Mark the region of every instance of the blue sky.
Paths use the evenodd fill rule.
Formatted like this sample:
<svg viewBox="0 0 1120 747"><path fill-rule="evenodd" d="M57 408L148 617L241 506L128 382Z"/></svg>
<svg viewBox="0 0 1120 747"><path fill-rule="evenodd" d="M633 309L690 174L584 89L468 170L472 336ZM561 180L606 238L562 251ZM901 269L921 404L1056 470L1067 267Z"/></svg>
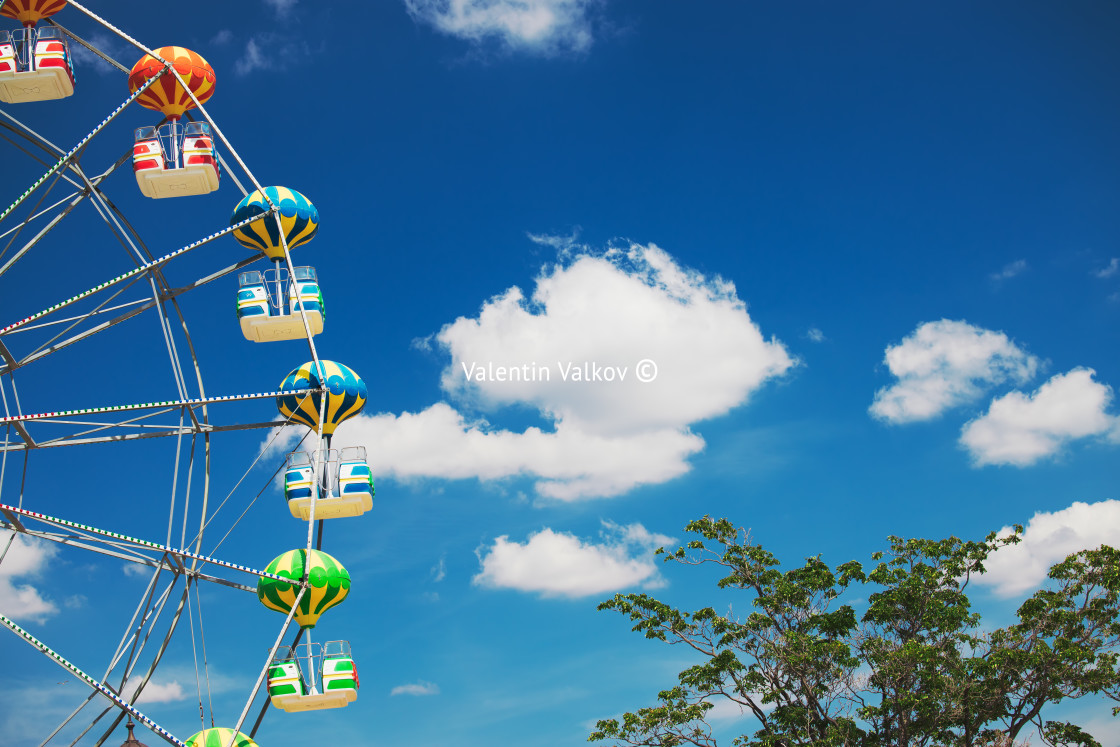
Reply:
<svg viewBox="0 0 1120 747"><path fill-rule="evenodd" d="M594 721L650 704L691 660L685 652L647 642L595 605L615 592L645 590L682 607L728 604L703 571L663 566L651 550L684 539L683 525L704 514L730 517L790 565L818 552L830 564L868 557L889 535L975 538L1015 523L1027 524L1026 542L994 561L976 600L998 625L1066 552L1120 540L1118 494L1120 331L1119 11L1112 2L864 3L673 3L649 0L391 0L375 3L246 2L181 11L173 24L138 2L100 4L110 21L148 46L183 45L206 57L219 78L207 110L260 183L296 188L319 207L320 234L292 258L317 267L329 312L317 351L358 371L371 392L363 415L338 429L338 445L365 444L379 487L372 513L327 523L324 545L354 576L352 597L323 617L314 640L350 639L363 681L358 702L340 711L268 716L256 739L264 747L321 737L372 747L582 744ZM18 545L0 569L0 608L83 667L102 672L147 581L117 561L70 548ZM163 542L175 443L152 441L38 451L29 458L24 507ZM25 413L175 397L156 317L144 315L16 373ZM231 497L202 551L259 569L306 537L269 480L297 428L266 449L263 429L213 437L212 494ZM247 343L234 316L235 279L230 275L181 297L209 395L269 391L310 356L305 343ZM3 326L129 269L129 261L91 210L80 209L4 278ZM215 722L233 724L282 621L246 593L206 585L201 601ZM14 747L37 744L87 693L14 635L3 635L0 728ZM224 228L241 195L230 179L208 196L148 201L125 168L102 185L158 256ZM68 149L128 96L124 75L82 55L72 99L2 108ZM194 659L185 621L140 708L182 738L199 730ZM129 148L132 130L160 117L132 106L91 143L81 163L98 173ZM248 256L228 237L167 266L169 282L182 285ZM130 67L140 54L71 7L56 19ZM45 169L5 142L3 206L18 197ZM211 407L216 423L261 422L275 416L270 401ZM1070 710L1108 743L1107 707L1080 703ZM8 460L2 502L15 503L23 461ZM616 370L616 381L573 381L585 364ZM721 712L720 733L752 731L749 720ZM504 382L490 365L533 374ZM227 541L214 546L262 489Z"/></svg>

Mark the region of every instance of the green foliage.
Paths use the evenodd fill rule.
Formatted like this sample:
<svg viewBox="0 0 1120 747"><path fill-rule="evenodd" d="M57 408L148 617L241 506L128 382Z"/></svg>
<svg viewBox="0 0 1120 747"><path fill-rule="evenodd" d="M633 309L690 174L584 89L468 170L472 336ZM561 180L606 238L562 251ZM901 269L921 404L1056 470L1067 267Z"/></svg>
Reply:
<svg viewBox="0 0 1120 747"><path fill-rule="evenodd" d="M1078 552L1050 569L1048 585L1021 605L1017 623L985 634L965 592L971 577L984 572L984 561L996 549L1020 541L1021 527L1005 538L990 534L983 542L890 538L888 551L872 554L872 568L852 560L833 569L816 557L789 571L779 570L779 561L728 520L706 517L688 524L687 531L698 537L673 551L658 550L665 560L687 565L714 565L720 569L719 588L743 593L751 608L747 615L719 615L711 606L692 612L678 610L644 594L619 594L598 606L627 615L644 637L694 649L702 661L680 673L677 685L658 694L658 705L599 722L588 740L627 745L716 747L706 714L717 702L727 699L758 719L758 730L733 740L736 747L846 746L881 747L1011 747L1024 729L1034 724L1048 745L1101 746L1076 725L1042 720L1042 707L1095 693L1120 701L1120 608L1120 552L1107 546ZM866 610L861 618L840 596L853 587L868 592Z"/></svg>

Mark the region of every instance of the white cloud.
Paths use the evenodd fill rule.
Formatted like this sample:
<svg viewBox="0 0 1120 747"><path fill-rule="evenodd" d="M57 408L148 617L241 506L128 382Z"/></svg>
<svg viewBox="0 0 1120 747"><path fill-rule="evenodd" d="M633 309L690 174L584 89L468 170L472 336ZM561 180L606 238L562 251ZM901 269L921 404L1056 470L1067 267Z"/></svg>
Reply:
<svg viewBox="0 0 1120 747"><path fill-rule="evenodd" d="M1120 500L1106 500L1090 504L1076 501L1067 508L1051 513L1040 512L1035 514L1026 526L1020 543L1000 548L985 561L986 573L974 579L975 583L991 586L997 595L1007 597L1038 589L1045 580L1049 568L1069 555L1084 549L1094 549L1103 544L1120 548ZM998 534L1009 535L1012 527L1003 527Z"/></svg>
<svg viewBox="0 0 1120 747"><path fill-rule="evenodd" d="M139 563L129 561L125 561L122 567L124 575L129 577L149 579L156 570L152 567Z"/></svg>
<svg viewBox="0 0 1120 747"><path fill-rule="evenodd" d="M1012 278L1024 272L1028 268L1027 261L1020 259L1007 264L999 271L988 276L996 282Z"/></svg>
<svg viewBox="0 0 1120 747"><path fill-rule="evenodd" d="M247 41L245 52L241 59L235 61L235 72L239 75L245 75L256 69L268 69L269 62L255 38L251 38Z"/></svg>
<svg viewBox="0 0 1120 747"><path fill-rule="evenodd" d="M176 680L164 684L154 679L148 682L136 703L143 704L168 703L186 699L188 696L180 683ZM125 683L123 690L126 699L132 699L140 683L140 679L130 680Z"/></svg>
<svg viewBox="0 0 1120 747"><path fill-rule="evenodd" d="M823 332L818 328L814 327L807 330L806 337L811 341L817 343L823 342L826 338Z"/></svg>
<svg viewBox="0 0 1120 747"><path fill-rule="evenodd" d="M487 39L497 39L510 49L549 54L572 51L585 51L591 46L593 39L589 14L592 7L598 4L598 0L405 0L406 9L414 19L428 24L446 34L477 43Z"/></svg>
<svg viewBox="0 0 1120 747"><path fill-rule="evenodd" d="M0 702L4 702L4 708L0 710L0 733L4 733L4 743L17 745L30 744L38 745L42 742L44 734L49 732L69 714L76 700L88 693L80 681L57 669L57 679L22 679L10 666L5 669L5 688L0 690ZM49 682L54 683L38 687L33 686L31 682Z"/></svg>
<svg viewBox="0 0 1120 747"><path fill-rule="evenodd" d="M126 46L113 36L101 33L94 33L85 38L89 44L107 56L115 60L128 69L139 60L143 54L130 46ZM100 75L119 74L116 68L101 57L77 42L71 40L69 44L78 76L85 71L93 70Z"/></svg>
<svg viewBox="0 0 1120 747"><path fill-rule="evenodd" d="M577 226L571 234L567 236L548 234L539 234L527 233L527 237L535 243L544 246L548 246L562 253L571 251L574 249L586 249L588 248L578 242L579 229Z"/></svg>
<svg viewBox="0 0 1120 747"><path fill-rule="evenodd" d="M1120 747L1120 735L1117 731L1115 717L1110 717L1103 713L1097 712L1092 715L1074 717L1077 724L1086 732L1094 736L1100 743L1102 747Z"/></svg>
<svg viewBox="0 0 1120 747"><path fill-rule="evenodd" d="M487 407L529 403L556 420L598 434L624 434L662 428L679 429L691 423L723 414L742 402L768 379L782 374L794 363L781 343L763 338L731 283L681 267L660 247L634 245L597 256L583 254L540 275L530 300L516 286L486 302L477 318L461 318L443 328L436 339L452 358L441 379L444 390ZM566 365L586 363L617 367L623 380L617 383L575 382ZM539 372L517 381L478 380L469 374L488 365L522 367ZM646 384L638 380L637 364L647 358L657 364L657 379Z"/></svg>
<svg viewBox="0 0 1120 747"><path fill-rule="evenodd" d="M1092 436L1117 435L1118 419L1105 412L1112 399L1112 388L1093 380L1094 370L1078 368L1055 376L1030 395L1015 391L992 401L987 413L967 423L962 430L960 441L970 452L976 465L1001 464L1025 466L1054 455L1071 441Z"/></svg>
<svg viewBox="0 0 1120 747"><path fill-rule="evenodd" d="M264 0L265 4L273 9L276 14L281 18L286 17L293 7L297 4L298 0Z"/></svg>
<svg viewBox="0 0 1120 747"><path fill-rule="evenodd" d="M0 530L0 552L7 546L7 552L0 566L0 609L13 620L40 623L58 612L58 606L30 584L18 583L15 579L35 579L43 575L51 558L58 552L55 547L43 541L16 535L9 548L8 541L13 538L13 533L6 530Z"/></svg>
<svg viewBox="0 0 1120 747"><path fill-rule="evenodd" d="M241 77L257 70L261 70L273 72L282 71L301 64L312 56L312 51L306 41L300 38L271 32L265 32L254 35L247 41L244 54L234 63L234 72Z"/></svg>
<svg viewBox="0 0 1120 747"><path fill-rule="evenodd" d="M706 714L706 719L710 721L734 721L754 716L745 706L726 698L720 698L712 701L713 707Z"/></svg>
<svg viewBox="0 0 1120 747"><path fill-rule="evenodd" d="M922 324L899 344L886 347L885 361L890 371L899 381L893 385L879 390L869 410L873 415L891 423L902 423L931 419L947 409L977 399L991 386L1009 379L1022 383L1034 376L1038 366L1038 360L1024 352L1003 333L980 328L964 322L943 319Z"/></svg>
<svg viewBox="0 0 1120 747"><path fill-rule="evenodd" d="M476 318L463 317L445 326L433 339L451 358L442 375L441 386L458 407L440 401L417 413L363 415L353 419L335 435L335 447L363 444L374 458L376 473L384 477L494 480L518 476L534 477L538 495L559 500L618 495L639 485L662 483L689 471L688 458L703 448L704 440L690 429L697 422L727 413L766 382L795 365L781 342L764 338L729 282L684 269L657 246L632 245L597 254L574 254L543 272L530 299L516 286L486 302ZM484 419L465 416L464 411L493 412L509 406L533 409L551 424L551 430L532 426L521 433L493 427ZM590 372L611 368L613 381L576 381L573 371ZM656 363L656 380L640 382L638 364L647 359ZM280 451L303 429L290 429L270 449Z"/></svg>
<svg viewBox="0 0 1120 747"><path fill-rule="evenodd" d="M423 681L416 682L418 683L401 685L393 687L390 693L391 696L401 695L424 696L439 694L440 690L438 686L434 683Z"/></svg>
<svg viewBox="0 0 1120 747"><path fill-rule="evenodd" d="M1120 273L1120 258L1113 257L1110 261L1107 267L1099 270L1093 271L1093 275L1098 278L1105 279L1112 277Z"/></svg>
<svg viewBox="0 0 1120 747"><path fill-rule="evenodd" d="M218 31L212 38L210 44L217 46L223 46L232 42L234 37L232 31L226 27Z"/></svg>
<svg viewBox="0 0 1120 747"><path fill-rule="evenodd" d="M441 556L436 566L433 567L430 572L434 583L438 583L444 580L446 576L446 561L444 556Z"/></svg>
<svg viewBox="0 0 1120 747"><path fill-rule="evenodd" d="M640 585L644 588L657 588L664 585L654 560L653 549L674 542L673 538L651 533L640 524L633 524L623 527L604 521L600 543L585 542L570 534L554 532L549 527L531 535L524 544L509 540L507 535L498 537L490 548L479 555L482 569L471 581L475 584L490 588L505 588L538 593L545 597L578 598Z"/></svg>
<svg viewBox="0 0 1120 747"><path fill-rule="evenodd" d="M521 475L540 477L535 486L539 495L559 500L618 495L638 485L664 482L688 471L687 457L703 448L703 440L692 433L669 429L612 437L582 431L562 423L551 433L532 427L523 432L489 429L484 422L470 422L446 403L438 403L421 412L357 417L335 435L334 442L337 446L364 444L374 460L377 475L402 479L425 478L493 480Z"/></svg>
<svg viewBox="0 0 1120 747"><path fill-rule="evenodd" d="M712 700L713 706L706 714L707 720L723 722L754 718L753 712L748 708L728 698L722 697ZM777 703L762 703L762 693L752 692L748 694L763 711L768 713L776 708Z"/></svg>

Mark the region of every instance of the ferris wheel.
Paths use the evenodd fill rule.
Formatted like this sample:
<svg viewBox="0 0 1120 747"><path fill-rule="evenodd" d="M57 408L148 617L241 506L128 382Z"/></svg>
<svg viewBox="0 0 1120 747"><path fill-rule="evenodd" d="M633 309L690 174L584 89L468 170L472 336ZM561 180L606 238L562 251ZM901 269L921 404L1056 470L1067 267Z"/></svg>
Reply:
<svg viewBox="0 0 1120 747"><path fill-rule="evenodd" d="M0 282L5 301L0 323L0 563L27 545L60 546L119 560L131 575L146 579L133 613L123 614L120 638L96 663L0 610L0 624L24 642L66 671L87 692L53 729L41 734L42 744L101 745L139 724L166 742L184 747L247 747L269 706L289 712L343 707L355 700L360 682L348 641L311 642L319 615L344 600L351 581L342 563L321 550L323 520L361 515L371 509L375 486L362 448L331 450L334 428L362 410L368 391L358 375L342 364L320 358L313 338L323 330L326 310L315 267L293 265L290 251L314 238L320 220L316 208L295 189L261 186L204 106L215 90L215 73L199 53L178 47L149 48L79 3L62 0L4 0L0 14L23 25L0 30L0 132L8 166L0 199ZM305 438L280 466L290 522L306 522L305 542L260 568L222 560L223 544L273 479L269 475L257 495L244 498L237 490L261 456L247 455L243 477L231 486L212 480L213 444L233 432L281 426L267 415L274 405L286 425L307 426ZM256 595L264 606L284 613L248 699L237 718L223 713L220 728L205 695L206 659L199 588L210 584ZM227 286L244 345L285 340L306 342L298 357L311 359L290 372L275 391L213 392L204 384L205 359L188 326L192 296ZM85 118L93 127L66 140L28 124L20 107L64 106L80 87L73 51L81 48L118 70L126 95ZM201 727L191 738L177 737L137 707L157 668L183 637L194 654ZM158 219L147 224L119 206L152 200L159 206L206 198L221 188L234 207L228 225L200 225L190 242L167 248ZM127 43L140 59L129 68L72 29L80 23ZM137 111L144 106L148 124L129 129L121 113ZM229 264L230 246L244 246L240 260Z"/></svg>

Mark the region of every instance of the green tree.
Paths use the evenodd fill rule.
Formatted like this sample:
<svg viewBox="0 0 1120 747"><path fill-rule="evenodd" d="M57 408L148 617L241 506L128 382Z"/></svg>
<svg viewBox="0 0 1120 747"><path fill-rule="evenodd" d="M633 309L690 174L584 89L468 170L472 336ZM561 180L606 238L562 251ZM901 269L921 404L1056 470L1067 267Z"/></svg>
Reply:
<svg viewBox="0 0 1120 747"><path fill-rule="evenodd" d="M991 534L983 542L889 538L889 550L873 554L869 568L854 560L831 568L816 556L783 573L776 558L727 520L704 517L685 528L698 537L674 551L658 550L667 560L686 565L714 565L720 569L719 588L743 592L749 613L720 615L711 606L692 612L681 611L644 594L619 594L598 606L627 615L646 638L689 647L700 654L700 663L681 672L676 685L659 693L657 705L600 722L588 740L662 747L680 745L717 746L705 714L720 700L732 701L758 719L758 731L733 739L739 747L845 746L878 747L995 747L1016 745L1033 723L1048 745L1101 746L1075 724L1043 720L1043 707L1094 693L1120 700L1118 597L1120 593L1120 552L1108 546L1078 552L1051 568L1047 585L1020 606L1014 625L984 633L964 591L991 552L1019 541L1022 527L1006 538ZM848 589L866 596L868 606L861 618L841 597Z"/></svg>

